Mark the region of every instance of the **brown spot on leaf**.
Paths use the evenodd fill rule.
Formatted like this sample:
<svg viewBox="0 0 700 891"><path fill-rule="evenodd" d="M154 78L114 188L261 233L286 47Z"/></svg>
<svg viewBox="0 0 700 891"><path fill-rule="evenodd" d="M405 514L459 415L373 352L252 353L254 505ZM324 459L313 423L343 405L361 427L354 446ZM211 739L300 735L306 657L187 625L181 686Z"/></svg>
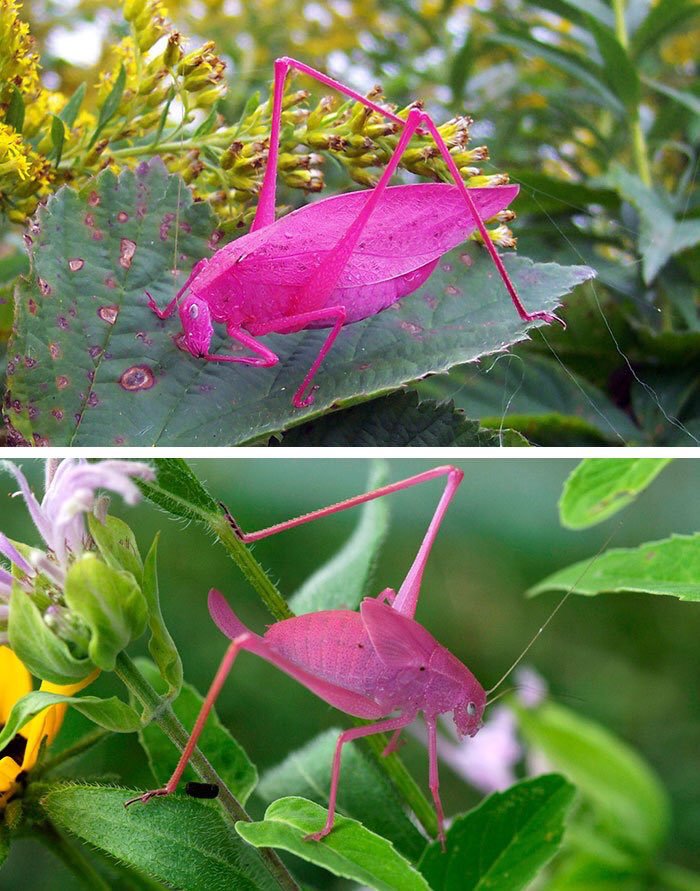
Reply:
<svg viewBox="0 0 700 891"><path fill-rule="evenodd" d="M52 359L56 360L62 356L62 352L61 348L59 344L52 341L49 345L49 351Z"/></svg>
<svg viewBox="0 0 700 891"><path fill-rule="evenodd" d="M110 325L114 325L119 313L119 306L115 304L101 306L97 311L99 317Z"/></svg>
<svg viewBox="0 0 700 891"><path fill-rule="evenodd" d="M102 348L97 345L89 347L88 352L91 358L95 359L100 356L102 352Z"/></svg>
<svg viewBox="0 0 700 891"><path fill-rule="evenodd" d="M86 214L84 219L85 223L88 227L93 227L95 222L95 218L93 214L89 212L89 213Z"/></svg>
<svg viewBox="0 0 700 891"><path fill-rule="evenodd" d="M108 276L108 277L104 279L104 284L108 287L112 289L116 288L116 282L114 278L110 276Z"/></svg>
<svg viewBox="0 0 700 891"><path fill-rule="evenodd" d="M96 191L92 191L88 198L88 204L91 206L98 206L101 199Z"/></svg>
<svg viewBox="0 0 700 891"><path fill-rule="evenodd" d="M128 221L129 217L128 213L124 211L120 211L117 215L116 219L120 223L124 223Z"/></svg>
<svg viewBox="0 0 700 891"><path fill-rule="evenodd" d="M51 286L45 280L38 276L38 282L40 290L43 296L46 297L50 296L52 292Z"/></svg>
<svg viewBox="0 0 700 891"><path fill-rule="evenodd" d="M69 330L69 324L67 319L63 316L57 316L57 324L60 329L65 330Z"/></svg>
<svg viewBox="0 0 700 891"><path fill-rule="evenodd" d="M172 222L175 218L175 213L168 213L164 214L159 230L160 238L162 241L166 241L168 237L170 228Z"/></svg>
<svg viewBox="0 0 700 891"><path fill-rule="evenodd" d="M69 258L68 263L70 270L74 272L78 271L82 269L85 261L81 258Z"/></svg>
<svg viewBox="0 0 700 891"><path fill-rule="evenodd" d="M56 377L56 387L60 390L64 389L68 387L70 382L68 377L64 375L60 375Z"/></svg>
<svg viewBox="0 0 700 891"><path fill-rule="evenodd" d="M122 238L120 242L120 253L119 264L125 269L129 269L136 251L136 243L130 239Z"/></svg>
<svg viewBox="0 0 700 891"><path fill-rule="evenodd" d="M97 395L94 390L90 392L87 401L87 405L91 407L95 407L99 403L99 399Z"/></svg>
<svg viewBox="0 0 700 891"><path fill-rule="evenodd" d="M208 245L210 249L214 250L219 242L223 236L223 232L220 230L215 230L212 234L209 240Z"/></svg>
<svg viewBox="0 0 700 891"><path fill-rule="evenodd" d="M104 235L102 231L98 229L97 229L93 232L92 236L92 240L97 241L101 241L104 239Z"/></svg>
<svg viewBox="0 0 700 891"><path fill-rule="evenodd" d="M149 389L155 385L155 377L151 369L146 365L135 365L124 371L120 378L119 383L125 390L132 391Z"/></svg>
<svg viewBox="0 0 700 891"><path fill-rule="evenodd" d="M28 310L31 315L36 315L38 308L36 301L30 298L27 305L28 306Z"/></svg>
<svg viewBox="0 0 700 891"><path fill-rule="evenodd" d="M468 267L472 266L474 261L472 257L467 253L460 255L460 261Z"/></svg>
<svg viewBox="0 0 700 891"><path fill-rule="evenodd" d="M460 294L459 289L452 285L447 285L444 290L446 295L452 296L456 296Z"/></svg>
<svg viewBox="0 0 700 891"><path fill-rule="evenodd" d="M125 440L126 439L122 436L116 436L114 439L114 444L118 446L120 446L124 444Z"/></svg>
<svg viewBox="0 0 700 891"><path fill-rule="evenodd" d="M64 411L61 409L55 408L51 410L52 416L58 421L63 420L64 416Z"/></svg>
<svg viewBox="0 0 700 891"><path fill-rule="evenodd" d="M35 432L33 435L34 444L39 447L48 447L50 444L48 438L42 436Z"/></svg>
<svg viewBox="0 0 700 891"><path fill-rule="evenodd" d="M25 244L28 248L32 246L33 242L33 240L29 234L25 232L24 234L23 232L23 239Z"/></svg>
<svg viewBox="0 0 700 891"><path fill-rule="evenodd" d="M408 333L417 339L420 339L423 329L419 326L407 321L400 321L400 328Z"/></svg>
<svg viewBox="0 0 700 891"><path fill-rule="evenodd" d="M27 369L34 368L37 364L37 360L34 358L29 356L25 356L24 360L24 364Z"/></svg>

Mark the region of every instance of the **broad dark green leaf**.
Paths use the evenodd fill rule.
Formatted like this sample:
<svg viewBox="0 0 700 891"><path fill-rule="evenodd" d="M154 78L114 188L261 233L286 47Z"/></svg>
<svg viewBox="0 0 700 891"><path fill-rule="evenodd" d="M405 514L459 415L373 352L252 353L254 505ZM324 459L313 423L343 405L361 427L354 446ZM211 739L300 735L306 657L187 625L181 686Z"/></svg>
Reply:
<svg viewBox="0 0 700 891"><path fill-rule="evenodd" d="M693 93L686 90L679 90L661 82L650 78L642 77L643 82L654 90L672 99L687 108L696 115L700 115L700 98Z"/></svg>
<svg viewBox="0 0 700 891"><path fill-rule="evenodd" d="M650 768L636 752L600 725L554 703L547 703L535 709L517 708L519 726L528 744L543 754L549 764L570 779L593 808L600 826L610 841L617 839L629 849L648 855L657 850L666 838L669 822L669 802L663 786Z"/></svg>
<svg viewBox="0 0 700 891"><path fill-rule="evenodd" d="M257 771L244 750L219 720L216 712L212 711L198 742L198 746L237 799L244 805L257 782ZM139 738L148 757L150 766L157 783L164 786L178 763L180 753L156 724L152 723L140 729ZM203 703L203 697L190 684L184 684L179 695L172 704L173 710L185 728L190 730L194 725ZM162 694L165 690L157 668L147 660L138 660L138 667L152 685ZM189 765L185 772L183 782L201 779Z"/></svg>
<svg viewBox="0 0 700 891"><path fill-rule="evenodd" d="M480 427L479 422L466 417L463 411L455 408L451 401L437 403L433 400L421 400L415 391L402 391L330 414L318 420L292 429L279 444L285 447L308 447L313 446L338 447L347 446L370 447L478 447L527 446L528 442L513 430L497 431Z"/></svg>
<svg viewBox="0 0 700 891"><path fill-rule="evenodd" d="M384 773L372 758L367 757L358 745L350 743L343 747L342 775L347 781L341 782L338 791L338 806L341 813L360 821L368 829L391 841L399 852L411 860L417 860L425 847L425 840L407 816L402 802ZM320 734L304 746L288 755L283 762L265 772L256 792L267 802L290 795L299 795L327 808L333 755L340 728L332 728Z"/></svg>
<svg viewBox="0 0 700 891"><path fill-rule="evenodd" d="M480 805L468 813L456 818L447 833L447 852L443 853L438 842L431 843L420 861L420 869L430 884L431 891L485 891L489 889L507 889L513 891L527 887L558 850L564 831L564 821L575 794L575 788L559 775L546 775L522 782L505 791L492 794Z"/></svg>
<svg viewBox="0 0 700 891"><path fill-rule="evenodd" d="M63 703L72 706L96 724L114 732L134 732L140 725L140 719L135 711L116 697L102 699L92 696L72 696L36 690L17 700L7 721L0 733L0 751L32 717L49 707Z"/></svg>
<svg viewBox="0 0 700 891"><path fill-rule="evenodd" d="M291 407L292 394L315 358L327 333L313 330L264 338L268 346L280 355L280 364L270 369L202 362L173 344L180 323L174 317L162 323L148 308L144 291L149 290L161 306L169 300L195 261L214 248L207 245L212 222L205 202L193 205L190 191L156 160L115 177L107 170L79 193L64 188L40 210L33 232L33 275L18 290L17 333L8 350L9 428L35 445L233 445L256 442L324 413L397 388L429 373L442 371L527 338L528 326L520 321L486 253L475 244L451 252L419 291L382 313L344 329L316 379L319 386L314 405L301 411ZM511 254L504 260L527 307L553 310L563 295L594 274L590 268L537 264ZM211 347L214 353L231 347L219 333ZM176 230L179 276L171 273Z"/></svg>
<svg viewBox="0 0 700 891"><path fill-rule="evenodd" d="M146 558L143 576L143 592L148 608L148 623L151 634L148 644L148 649L162 679L168 685L165 694L170 699L181 691L183 679L183 668L179 653L165 623L160 606L157 570L157 556L158 536L156 536Z"/></svg>
<svg viewBox="0 0 700 891"><path fill-rule="evenodd" d="M2 867L9 854L10 846L10 839L8 830L4 824L0 824L0 869Z"/></svg>
<svg viewBox="0 0 700 891"><path fill-rule="evenodd" d="M279 886L265 870L256 852L241 842L225 823L216 806L196 799L174 795L156 800L145 806L137 804L125 809L124 802L140 792L95 785L62 785L50 789L42 798L40 803L50 819L60 827L118 859L173 887L195 891L213 891L217 889L235 889L241 891L278 891Z"/></svg>
<svg viewBox="0 0 700 891"><path fill-rule="evenodd" d="M550 358L531 354L525 357L514 355L485 360L479 367L468 365L451 371L449 375L429 379L420 385L420 393L440 398L453 397L460 408L471 417L478 417L487 428L514 428L531 441L541 445L564 444L621 444L639 442L643 436L626 414L613 405L607 396L584 378Z"/></svg>
<svg viewBox="0 0 700 891"><path fill-rule="evenodd" d="M672 596L682 600L700 601L700 532L693 535L673 535L668 539L646 543L636 548L611 549L599 556L581 578L582 572L590 561L584 561L572 565L549 576L528 591L530 597L552 590L567 591L572 588L574 593L589 596L607 593L636 592Z"/></svg>
<svg viewBox="0 0 700 891"><path fill-rule="evenodd" d="M583 459L566 480L559 504L559 514L562 525L572 529L586 528L603 521L628 505L650 485L671 459L635 458L611 459Z"/></svg>
<svg viewBox="0 0 700 891"><path fill-rule="evenodd" d="M394 848L390 842L367 829L357 821L337 815L335 826L331 834L319 842L305 841L305 836L318 830L324 825L326 810L314 803L298 797L288 797L276 801L267 808L264 821L251 823L237 822L236 829L245 840L257 847L271 847L284 849L308 861L323 867L335 875L353 880L379 891L431 891L421 875Z"/></svg>
<svg viewBox="0 0 700 891"><path fill-rule="evenodd" d="M363 597L371 594L370 587L380 552L388 530L389 507L385 498L379 498L362 505L355 529L340 550L328 561L314 572L294 595L288 604L296 615L329 609L357 609ZM367 492L386 484L387 467L382 462L372 467L367 485Z"/></svg>
<svg viewBox="0 0 700 891"><path fill-rule="evenodd" d="M611 29L599 23L594 17L589 15L587 19L588 26L594 37L603 62L604 78L611 89L627 107L630 117L636 118L638 111L637 107L640 99L640 82L638 73L626 50L620 43Z"/></svg>

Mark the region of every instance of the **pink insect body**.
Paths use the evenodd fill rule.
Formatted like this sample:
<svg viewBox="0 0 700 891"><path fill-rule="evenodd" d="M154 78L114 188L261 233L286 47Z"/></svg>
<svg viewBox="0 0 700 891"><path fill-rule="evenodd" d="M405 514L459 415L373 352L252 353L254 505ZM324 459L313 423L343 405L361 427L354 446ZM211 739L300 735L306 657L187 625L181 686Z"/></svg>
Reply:
<svg viewBox="0 0 700 891"><path fill-rule="evenodd" d="M149 306L163 320L178 310L182 326L178 344L195 356L209 361L239 363L267 367L277 364L278 356L256 338L271 333L292 333L308 328L332 328L293 399L295 407L306 407L313 402L313 378L343 326L371 316L416 290L427 280L442 255L464 241L475 230L479 231L522 320L556 320L556 316L546 312L526 312L483 223L508 206L517 195L518 186L467 189L442 137L428 114L414 107L405 120L323 74L290 58L276 60L269 156L252 231L219 250L211 259L198 262L182 289L164 310L159 309L149 294ZM275 193L284 82L290 67L306 73L402 126L400 139L376 187L317 201L275 222ZM431 133L456 184L437 183L389 187L389 182L413 134L420 129ZM210 354L213 322L224 323L228 334L255 355Z"/></svg>
<svg viewBox="0 0 700 891"><path fill-rule="evenodd" d="M154 796L167 795L175 790L215 700L240 650L246 650L259 656L290 675L328 703L345 712L375 723L343 731L338 739L333 762L328 814L325 825L309 839L320 840L333 829L342 746L348 741L377 733L394 732L384 754L388 754L395 749L401 730L422 713L428 729L429 782L437 814L440 840L444 843L443 811L439 795L436 722L438 715L451 711L459 735L473 736L480 728L487 694L471 672L414 619L424 569L443 516L463 476L462 470L446 465L254 533L238 532L244 541L252 542L310 521L441 476L448 476L445 489L417 554L398 592L386 588L375 598L364 598L359 613L348 610L319 611L274 623L261 637L243 625L217 590L209 592L209 610L216 624L232 641L224 657L178 765L166 786L131 801L146 801Z"/></svg>

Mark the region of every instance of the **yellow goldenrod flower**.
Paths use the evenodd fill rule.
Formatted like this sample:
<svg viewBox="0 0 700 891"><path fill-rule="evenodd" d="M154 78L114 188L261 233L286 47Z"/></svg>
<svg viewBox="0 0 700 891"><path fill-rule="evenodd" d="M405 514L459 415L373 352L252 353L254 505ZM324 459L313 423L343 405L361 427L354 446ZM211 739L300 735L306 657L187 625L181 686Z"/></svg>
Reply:
<svg viewBox="0 0 700 891"><path fill-rule="evenodd" d="M30 720L0 754L0 809L4 808L7 803L22 787L23 776L35 766L43 740L49 746L58 733L63 721L67 706L62 703L47 708ZM0 687L0 727L4 726L16 702L32 690L32 678L25 666L8 646L0 646L0 676L2 680ZM94 680L99 672L96 670L87 677L72 685L58 685L42 680L40 690L70 696L82 689Z"/></svg>

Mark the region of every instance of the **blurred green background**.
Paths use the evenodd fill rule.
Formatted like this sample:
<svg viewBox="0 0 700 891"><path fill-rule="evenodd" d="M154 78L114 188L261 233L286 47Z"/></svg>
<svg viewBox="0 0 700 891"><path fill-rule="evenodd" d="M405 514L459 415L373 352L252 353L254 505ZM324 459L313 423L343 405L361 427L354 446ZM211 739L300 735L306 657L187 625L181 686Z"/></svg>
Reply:
<svg viewBox="0 0 700 891"><path fill-rule="evenodd" d="M700 461L676 460L630 508L588 532L570 532L558 526L557 503L564 481L577 462L552 459L483 459L458 462L466 477L449 511L428 566L417 618L475 672L485 687L494 684L546 618L557 600L550 596L527 602L522 592L554 570L594 554L614 530L613 546L631 546L671 534L695 532L699 526ZM670 598L623 595L594 598L571 598L527 658L545 676L554 697L582 714L597 719L637 749L658 772L673 798L674 827L669 858L697 870L700 865L700 722L697 606ZM160 572L163 611L182 654L186 679L205 690L227 643L207 616L206 591L219 586L245 621L260 632L270 619L224 550L199 527L176 522L147 502L131 510L115 499L111 510L132 524L143 552L156 532L161 531ZM371 465L367 460L314 459L194 460L190 465L247 531L253 530L363 491ZM245 653L236 666L219 703L219 714L262 771L324 729L344 720L337 712L272 667ZM345 540L358 516L353 510L256 544L255 554L288 595ZM400 585L438 500L441 484L433 482L390 497L390 529L375 579L375 588ZM132 786L147 788L153 783L136 737L112 738L81 760L82 776L105 776ZM72 878L34 843L19 842L0 876L0 888L32 887L50 890L71 887ZM21 501L7 497L14 485L4 476L0 499L3 531L13 539L38 542ZM480 797L442 766L443 799L448 814L472 806ZM410 738L402 751L412 771L427 792L427 757L421 744ZM435 466L437 461L389 460L388 478L396 480ZM22 465L38 491L42 490L42 461L23 461ZM94 686L95 693L121 692L115 678L103 677ZM63 730L64 739L78 731L82 719L71 714ZM254 797L250 803L254 815L263 809Z"/></svg>

